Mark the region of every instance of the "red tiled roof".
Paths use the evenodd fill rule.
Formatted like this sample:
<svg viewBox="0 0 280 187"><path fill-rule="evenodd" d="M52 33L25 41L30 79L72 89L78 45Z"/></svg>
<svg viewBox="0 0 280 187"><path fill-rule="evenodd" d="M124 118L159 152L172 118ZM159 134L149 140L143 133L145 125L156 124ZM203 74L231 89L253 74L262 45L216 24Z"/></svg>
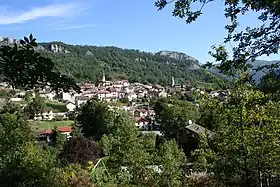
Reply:
<svg viewBox="0 0 280 187"><path fill-rule="evenodd" d="M141 118L135 118L136 123L144 122L148 122L149 121L145 119L140 117Z"/></svg>
<svg viewBox="0 0 280 187"><path fill-rule="evenodd" d="M57 127L57 129L61 132L72 132L72 127L68 126L63 126L65 127L60 126L62 127Z"/></svg>
<svg viewBox="0 0 280 187"><path fill-rule="evenodd" d="M62 125L61 127L57 127L58 131L62 133L67 132L72 132L72 127L68 126L64 126L64 128ZM53 130L45 130L38 133L43 135L44 134L49 135L53 133Z"/></svg>
<svg viewBox="0 0 280 187"><path fill-rule="evenodd" d="M140 111L138 112L144 113L149 112L145 109L137 109L134 111Z"/></svg>

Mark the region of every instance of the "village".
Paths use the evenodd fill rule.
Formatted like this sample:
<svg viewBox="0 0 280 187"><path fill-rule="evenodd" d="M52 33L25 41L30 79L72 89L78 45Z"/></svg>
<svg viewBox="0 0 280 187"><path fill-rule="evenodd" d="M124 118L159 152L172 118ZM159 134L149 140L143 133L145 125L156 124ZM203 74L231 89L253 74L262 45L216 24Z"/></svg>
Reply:
<svg viewBox="0 0 280 187"><path fill-rule="evenodd" d="M105 101L109 103L108 107L113 110L123 110L128 112L135 118L135 124L143 133L152 132L161 135L160 130L160 125L155 120L155 112L153 108L149 106L150 99L170 97L175 94L180 95L184 95L195 91L203 94L207 94L211 97L216 98L225 99L229 93L226 91L214 91L206 92L188 85L176 84L174 79L172 76L170 86L165 87L160 85L154 85L150 84L146 85L139 83L131 83L127 80L120 80L110 81L106 80L104 72L102 78L102 79L97 86L92 83L79 84L81 89L81 93L72 92L68 93L64 92L58 93L53 92L48 88L39 91L40 97L44 98L49 103L58 104L64 107L64 110L56 110L50 106L45 107L42 112L34 115L33 119L29 121L39 121L43 122L47 120L50 124L53 121L68 120L70 115L74 113L80 107L88 101L92 99L100 101ZM26 107L23 101L26 91L16 90L16 94L9 100L12 102L21 103L22 107ZM49 125L43 129L40 130L37 136L47 138L47 141L51 141L50 139L52 132L51 126ZM70 139L72 130L69 124L65 126L57 126L57 129L63 134L65 134ZM0 85L1 89L11 89L7 84L1 83ZM32 97L35 97L35 93L32 92ZM198 129L203 127L197 126Z"/></svg>

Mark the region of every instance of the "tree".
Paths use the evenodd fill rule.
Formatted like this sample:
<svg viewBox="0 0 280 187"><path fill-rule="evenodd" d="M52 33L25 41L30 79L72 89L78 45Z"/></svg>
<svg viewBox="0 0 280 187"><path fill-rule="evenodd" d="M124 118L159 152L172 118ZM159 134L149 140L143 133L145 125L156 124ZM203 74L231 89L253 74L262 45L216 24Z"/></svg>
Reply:
<svg viewBox="0 0 280 187"><path fill-rule="evenodd" d="M111 126L114 118L113 111L109 110L108 106L107 104L103 102L99 102L94 100L90 100L84 105L82 107L79 112L79 114L77 117L77 121L80 125L81 123L82 133L83 133L85 137L93 137L97 140L100 140L103 134L107 133L108 131L109 126Z"/></svg>
<svg viewBox="0 0 280 187"><path fill-rule="evenodd" d="M54 70L54 63L49 59L40 55L40 53L36 52L35 49L38 45L35 38L34 39L32 33L28 38L24 36L24 40L20 40L20 44L19 45L15 43L13 46L8 46L4 45L0 47L0 74L4 76L4 81L10 84L14 88L23 88L28 89L41 88L46 86L50 86L53 90L57 91L62 90L67 91L73 89L79 92L80 88L78 87L73 79L61 74Z"/></svg>
<svg viewBox="0 0 280 187"><path fill-rule="evenodd" d="M74 137L78 137L83 136L81 127L80 126L77 122L76 120L71 126L72 128L71 136Z"/></svg>
<svg viewBox="0 0 280 187"><path fill-rule="evenodd" d="M133 120L126 112L119 111L116 115L113 125L109 130L110 134L103 136L101 142L105 155L109 157L106 162L109 169L110 173L116 175L119 183L125 185L134 186L132 185L146 186L151 183L157 183L154 177L155 171L146 166L150 165L154 162L153 155L155 150L151 151L152 147L152 144L156 141L152 139L148 142L143 139L144 137L139 136L139 132L136 126L134 125ZM125 167L125 171L121 171L121 167ZM148 144L144 144L144 140L146 143Z"/></svg>
<svg viewBox="0 0 280 187"><path fill-rule="evenodd" d="M162 133L163 133L165 138L170 139L175 139L180 145L184 147L185 152L188 153L192 150L195 145L196 140L191 137L188 137L186 131L186 126L189 125L189 121L195 122L199 116L198 110L196 106L192 103L180 100L174 100L170 99L172 100L164 100L157 102L155 106L156 118L156 119L160 125L161 123L160 129Z"/></svg>
<svg viewBox="0 0 280 187"><path fill-rule="evenodd" d="M52 133L54 144L54 146L58 154L63 150L64 144L65 144L67 139L66 136L59 132L58 128L55 126L53 130L53 135Z"/></svg>
<svg viewBox="0 0 280 187"><path fill-rule="evenodd" d="M84 167L86 167L89 165L89 161L96 163L98 158L101 156L101 150L97 143L82 136L78 136L80 137L75 137L70 139L64 146L61 155L61 157L67 161L67 163L77 163Z"/></svg>
<svg viewBox="0 0 280 187"><path fill-rule="evenodd" d="M45 186L56 186L58 187L62 185L56 179L55 169L54 168L56 164L54 155L48 152L43 150L35 144L34 140L31 133L31 130L27 122L18 114L5 113L0 115L0 158L1 162L0 167L0 186Z"/></svg>
<svg viewBox="0 0 280 187"><path fill-rule="evenodd" d="M213 47L214 52L210 54L215 58L216 62L220 62L219 68L222 72L233 76L240 72L246 71L250 68L249 61L253 61L258 57L264 55L276 54L279 49L279 40L280 36L279 32L280 24L280 3L276 0L268 1L260 0L262 1L238 0L233 1L229 0L225 0L225 17L230 19L230 24L225 26L228 32L228 36L226 37L224 43L233 42L237 45L233 49L232 59L224 46ZM212 2L214 0L204 1L177 0L173 1L161 0L157 0L155 5L160 10L164 8L167 4L175 2L174 7L173 16L185 19L187 23L191 23L197 19L203 12L203 7L207 4ZM254 28L246 27L246 30L238 30L238 20L240 16L244 15L249 11L253 11L259 13L258 19L261 23L261 26ZM208 67L212 65L211 63L207 63ZM196 10L192 7L198 7L201 6Z"/></svg>
<svg viewBox="0 0 280 187"><path fill-rule="evenodd" d="M32 101L32 92L31 91L27 91L24 96L24 100L28 103Z"/></svg>
<svg viewBox="0 0 280 187"><path fill-rule="evenodd" d="M32 139L31 135L31 131L26 121L21 117L16 114L10 113L5 113L0 115L0 135L1 133L0 142L0 151L1 155L0 156L1 164L0 168L1 168L7 163L15 157L17 156L16 153L21 149L24 144Z"/></svg>
<svg viewBox="0 0 280 187"><path fill-rule="evenodd" d="M182 179L183 168L185 161L185 156L183 151L178 148L178 146L175 140L171 140L169 141L165 141L161 146L159 152L160 162L162 165L162 171L160 179L160 185L158 186L172 186L177 187L175 186L180 186L180 182Z"/></svg>
<svg viewBox="0 0 280 187"><path fill-rule="evenodd" d="M35 97L33 98L31 103L28 103L27 107L25 109L26 114L31 118L35 116L35 114L41 114L46 107L45 99L42 97L40 95L37 91L35 94Z"/></svg>
<svg viewBox="0 0 280 187"><path fill-rule="evenodd" d="M271 182L269 179L271 175L277 175L279 172L279 154L280 148L278 144L279 137L279 103L271 101L269 96L257 91L246 85L237 84L233 90L227 101L221 102L217 108L218 119L215 124L215 133L211 140L203 138L199 147L194 153L198 159L196 162L199 168L208 171L213 171L218 178L223 184L232 186L233 185L259 186L267 180Z"/></svg>

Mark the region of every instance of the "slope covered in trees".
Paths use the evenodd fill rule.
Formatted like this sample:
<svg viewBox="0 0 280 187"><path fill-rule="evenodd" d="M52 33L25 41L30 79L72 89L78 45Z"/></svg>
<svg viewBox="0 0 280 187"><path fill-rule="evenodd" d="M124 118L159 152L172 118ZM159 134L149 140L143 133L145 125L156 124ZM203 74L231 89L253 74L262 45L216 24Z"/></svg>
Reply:
<svg viewBox="0 0 280 187"><path fill-rule="evenodd" d="M113 79L127 79L131 82L137 82L158 84L167 85L171 83L171 77L174 76L176 83L187 83L196 85L208 83L213 83L214 81L210 76L202 70L193 68L199 65L197 60L180 60L163 55L155 54L129 49L123 49L115 47L101 47L91 46L69 45L59 42L53 42L51 43L40 43L46 49L41 51L44 55L54 61L59 71L64 74L75 78L78 82L89 81L96 82L100 80L102 76L102 72L104 71L108 80Z"/></svg>

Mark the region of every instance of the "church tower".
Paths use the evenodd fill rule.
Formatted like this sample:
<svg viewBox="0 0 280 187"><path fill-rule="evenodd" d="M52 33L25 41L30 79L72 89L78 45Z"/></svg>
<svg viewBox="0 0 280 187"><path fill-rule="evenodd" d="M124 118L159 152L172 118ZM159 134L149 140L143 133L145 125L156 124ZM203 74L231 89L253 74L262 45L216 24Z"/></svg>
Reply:
<svg viewBox="0 0 280 187"><path fill-rule="evenodd" d="M174 87L175 85L175 81L173 75L172 77L172 81L171 86Z"/></svg>
<svg viewBox="0 0 280 187"><path fill-rule="evenodd" d="M105 77L105 74L103 70L103 75L102 80L103 84L106 80Z"/></svg>

